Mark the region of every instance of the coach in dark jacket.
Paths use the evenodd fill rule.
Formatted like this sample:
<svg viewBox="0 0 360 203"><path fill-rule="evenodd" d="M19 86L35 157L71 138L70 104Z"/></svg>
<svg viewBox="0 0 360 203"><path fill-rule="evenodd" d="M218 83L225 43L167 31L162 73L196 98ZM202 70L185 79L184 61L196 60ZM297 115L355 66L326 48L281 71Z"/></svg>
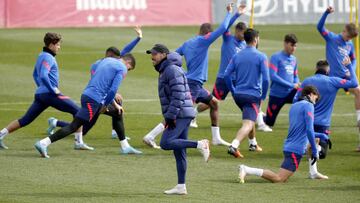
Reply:
<svg viewBox="0 0 360 203"><path fill-rule="evenodd" d="M206 162L208 161L210 154L208 140L195 141L187 140L189 125L191 121L195 116L190 92L184 72L181 66L182 64L182 59L180 55L174 52L170 53L167 47L161 44L157 44L150 50L146 51L147 54L151 54L151 58L155 69L159 72L158 89L162 111L165 121L165 130L162 136L160 144L161 148L165 150L173 150L176 161L178 177L178 184L173 189L167 190L163 193L168 194L187 194L185 183L185 178L187 165L186 154L186 148L198 148L203 155Z"/></svg>

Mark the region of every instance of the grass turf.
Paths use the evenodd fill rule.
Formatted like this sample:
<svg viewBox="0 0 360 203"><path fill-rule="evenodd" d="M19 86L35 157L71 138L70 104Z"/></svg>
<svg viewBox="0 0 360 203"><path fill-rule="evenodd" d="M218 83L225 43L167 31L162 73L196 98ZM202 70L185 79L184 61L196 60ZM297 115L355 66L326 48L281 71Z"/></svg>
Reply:
<svg viewBox="0 0 360 203"><path fill-rule="evenodd" d="M256 177L248 177L246 184L241 185L236 182L238 165L242 163L252 166L271 169L277 171L282 161L282 145L288 129L288 105L283 108L272 133L257 132L257 140L264 150L260 153L247 152L247 141L243 142L240 147L246 159L235 159L226 154L226 147L212 146L212 158L208 164L203 163L201 155L194 149L188 149L187 196L167 196L162 194L163 190L168 189L175 185L177 180L175 162L171 152L151 149L144 145L141 140L146 133L162 120L157 93L157 74L153 68L149 56L143 52L156 43L165 43L172 51L197 32L198 27L143 27L144 37L133 52L137 59L137 66L135 71L129 73L119 90L124 98L126 134L131 137L130 143L144 152L142 156L131 156L119 155L119 141L111 139L111 120L105 116L101 116L97 124L84 139L88 144L95 147L95 151L73 151L73 135L49 147L50 160L41 159L33 146L35 141L46 136L47 118L53 116L66 120L71 120L70 116L50 108L43 113L30 125L13 133L5 138L5 142L11 149L0 151L0 202L156 202L190 201L195 202L223 202L247 200L258 202L312 202L326 200L332 202L355 202L360 200L359 153L354 152L358 139L352 96L346 96L342 90L338 93L332 124L332 139L334 146L326 160L320 160L319 170L331 178L326 181L308 180L308 163L304 158L297 173L285 184L272 184ZM60 90L79 102L81 93L89 79L89 68L92 62L102 57L107 46L115 45L120 48L135 37L135 33L129 28L109 28L77 29L20 29L0 30L0 127L6 126L9 122L22 116L33 100L35 85L32 78L33 67L37 56L41 50L43 34L48 31L60 32L64 38L62 49L57 58L60 69ZM299 39L296 55L299 62L299 72L301 79L313 74L313 67L318 59L325 58L324 43L313 25L297 26L281 26L256 26L260 31L261 40L259 49L265 52L269 56L282 48L282 37L289 32L295 33ZM241 125L241 113L229 96L220 106L220 122L222 138L230 142ZM221 38L210 47L209 62L209 80L204 86L211 91L216 76L220 55ZM199 129L190 129L189 138L194 139L211 138L208 112L198 115ZM330 29L337 32L341 31L342 25L332 25Z"/></svg>

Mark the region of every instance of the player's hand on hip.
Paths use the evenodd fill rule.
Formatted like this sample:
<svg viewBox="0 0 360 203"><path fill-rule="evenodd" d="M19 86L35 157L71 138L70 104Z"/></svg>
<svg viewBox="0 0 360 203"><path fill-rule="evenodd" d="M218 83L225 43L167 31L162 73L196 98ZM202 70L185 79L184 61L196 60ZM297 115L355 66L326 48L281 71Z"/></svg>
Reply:
<svg viewBox="0 0 360 203"><path fill-rule="evenodd" d="M346 66L350 64L351 64L351 60L349 56L345 55L347 56L344 56L344 58L342 62L343 65Z"/></svg>
<svg viewBox="0 0 360 203"><path fill-rule="evenodd" d="M172 129L176 128L176 120L174 119L165 118L165 128Z"/></svg>
<svg viewBox="0 0 360 203"><path fill-rule="evenodd" d="M115 98L115 102L119 104L121 104L123 99L121 95L122 94L116 93Z"/></svg>

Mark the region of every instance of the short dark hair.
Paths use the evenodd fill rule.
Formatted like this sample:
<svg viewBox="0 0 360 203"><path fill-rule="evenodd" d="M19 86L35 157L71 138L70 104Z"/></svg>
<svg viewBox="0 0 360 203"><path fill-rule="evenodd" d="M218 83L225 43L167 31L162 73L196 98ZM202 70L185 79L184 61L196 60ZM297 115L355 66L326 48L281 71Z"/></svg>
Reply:
<svg viewBox="0 0 360 203"><path fill-rule="evenodd" d="M306 86L302 89L301 96L302 97L304 98L305 97L311 94L311 93L317 95L318 97L318 99L320 99L320 95L317 88L316 87L312 85L307 85L309 86Z"/></svg>
<svg viewBox="0 0 360 203"><path fill-rule="evenodd" d="M120 57L125 61L129 61L131 66L134 68L132 69L135 69L136 63L135 57L130 53L128 53Z"/></svg>
<svg viewBox="0 0 360 203"><path fill-rule="evenodd" d="M109 47L106 51L106 55L107 57L109 53L115 56L120 57L120 53L119 49L116 49L118 48L111 46L113 47Z"/></svg>
<svg viewBox="0 0 360 203"><path fill-rule="evenodd" d="M290 33L290 34L285 35L284 40L284 42L289 43L295 44L299 41L298 40L295 34Z"/></svg>
<svg viewBox="0 0 360 203"><path fill-rule="evenodd" d="M61 35L57 33L47 32L44 37L44 43L47 48L50 44L57 44L60 40L61 42L62 37Z"/></svg>
<svg viewBox="0 0 360 203"><path fill-rule="evenodd" d="M345 28L349 34L350 37L353 38L357 37L359 32L359 31L355 24L353 23L349 23L345 25Z"/></svg>
<svg viewBox="0 0 360 203"><path fill-rule="evenodd" d="M208 34L208 33L213 31L212 25L209 23L204 23L200 26L199 35L204 35Z"/></svg>
<svg viewBox="0 0 360 203"><path fill-rule="evenodd" d="M316 64L316 69L324 69L329 66L329 62L328 64L327 60L323 59L321 60L319 60Z"/></svg>
<svg viewBox="0 0 360 203"><path fill-rule="evenodd" d="M247 27L246 23L242 22L240 22L236 24L235 29L241 31L248 29L247 28Z"/></svg>
<svg viewBox="0 0 360 203"><path fill-rule="evenodd" d="M244 33L244 38L247 44L251 43L259 36L259 32L256 30L251 28L247 28Z"/></svg>

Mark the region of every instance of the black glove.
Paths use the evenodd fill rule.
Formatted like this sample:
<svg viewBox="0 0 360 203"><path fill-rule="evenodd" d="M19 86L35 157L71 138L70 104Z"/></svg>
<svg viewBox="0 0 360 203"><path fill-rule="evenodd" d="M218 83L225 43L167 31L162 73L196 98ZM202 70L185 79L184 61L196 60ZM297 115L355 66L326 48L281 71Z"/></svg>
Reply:
<svg viewBox="0 0 360 203"><path fill-rule="evenodd" d="M176 128L176 120L174 119L165 118L165 128L172 129Z"/></svg>
<svg viewBox="0 0 360 203"><path fill-rule="evenodd" d="M330 139L327 140L327 142L330 150L331 148L332 150L332 143Z"/></svg>
<svg viewBox="0 0 360 203"><path fill-rule="evenodd" d="M312 155L311 158L311 165L313 165L317 162L318 158L318 156L316 156Z"/></svg>

